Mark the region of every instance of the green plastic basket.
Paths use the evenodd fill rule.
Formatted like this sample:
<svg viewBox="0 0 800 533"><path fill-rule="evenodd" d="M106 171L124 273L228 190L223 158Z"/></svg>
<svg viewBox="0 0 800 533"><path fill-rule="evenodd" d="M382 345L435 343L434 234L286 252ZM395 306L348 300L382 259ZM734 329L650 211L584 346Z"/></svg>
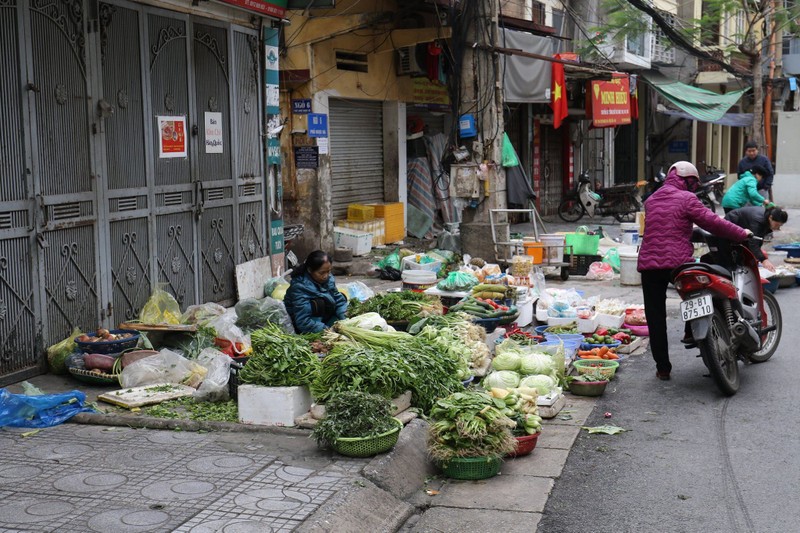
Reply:
<svg viewBox="0 0 800 533"><path fill-rule="evenodd" d="M447 461L440 462L438 465L443 474L450 478L461 480L479 480L491 478L499 473L502 460L498 457L476 457L474 458L454 458Z"/></svg>
<svg viewBox="0 0 800 533"><path fill-rule="evenodd" d="M393 448L397 442L403 425L400 420L395 419L397 427L376 436L363 438L340 438L335 441L332 446L334 450L342 455L353 457L370 457L387 451Z"/></svg>
<svg viewBox="0 0 800 533"><path fill-rule="evenodd" d="M572 362L573 366L579 374L583 375L588 373L597 372L608 379L612 380L619 365L618 361L606 360L598 360L580 359Z"/></svg>

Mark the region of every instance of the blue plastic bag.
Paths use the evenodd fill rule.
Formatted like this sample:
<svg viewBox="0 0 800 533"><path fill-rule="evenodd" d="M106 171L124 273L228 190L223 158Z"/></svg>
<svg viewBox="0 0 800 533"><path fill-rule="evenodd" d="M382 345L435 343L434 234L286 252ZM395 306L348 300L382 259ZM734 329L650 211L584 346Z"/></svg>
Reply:
<svg viewBox="0 0 800 533"><path fill-rule="evenodd" d="M94 410L84 406L85 394L76 390L58 394L31 396L10 393L5 389L0 389L0 427L44 428L59 425L80 412L90 412Z"/></svg>

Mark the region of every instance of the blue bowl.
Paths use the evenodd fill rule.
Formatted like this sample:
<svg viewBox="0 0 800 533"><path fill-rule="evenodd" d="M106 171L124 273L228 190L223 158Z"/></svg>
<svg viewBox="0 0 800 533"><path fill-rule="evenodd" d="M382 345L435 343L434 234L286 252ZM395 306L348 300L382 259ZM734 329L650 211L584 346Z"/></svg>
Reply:
<svg viewBox="0 0 800 533"><path fill-rule="evenodd" d="M499 318L476 318L471 321L476 324L482 326L485 330L487 334L494 332L498 325L500 320Z"/></svg>
<svg viewBox="0 0 800 533"><path fill-rule="evenodd" d="M548 332L549 333L545 333L545 330L549 327L551 326L547 325L541 325L543 326L538 326L534 328L534 330L537 334L542 335L557 335L561 336L564 335L579 335L577 334L556 334Z"/></svg>
<svg viewBox="0 0 800 533"><path fill-rule="evenodd" d="M608 344L599 344L581 343L581 350L590 350L594 348L603 348L601 347L615 348L621 345L621 341L615 341L614 343Z"/></svg>

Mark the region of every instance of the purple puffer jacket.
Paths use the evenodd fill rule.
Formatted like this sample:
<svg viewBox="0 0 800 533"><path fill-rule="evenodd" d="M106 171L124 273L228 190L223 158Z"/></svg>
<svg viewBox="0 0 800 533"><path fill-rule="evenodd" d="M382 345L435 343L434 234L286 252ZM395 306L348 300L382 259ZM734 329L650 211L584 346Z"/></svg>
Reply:
<svg viewBox="0 0 800 533"><path fill-rule="evenodd" d="M668 175L663 186L648 198L645 203L645 232L638 258L638 270L672 269L686 262L693 261L693 248L691 237L694 224L717 236L736 242L744 241L747 237L745 230L721 218L704 206L694 194L687 190L686 182L672 170Z"/></svg>

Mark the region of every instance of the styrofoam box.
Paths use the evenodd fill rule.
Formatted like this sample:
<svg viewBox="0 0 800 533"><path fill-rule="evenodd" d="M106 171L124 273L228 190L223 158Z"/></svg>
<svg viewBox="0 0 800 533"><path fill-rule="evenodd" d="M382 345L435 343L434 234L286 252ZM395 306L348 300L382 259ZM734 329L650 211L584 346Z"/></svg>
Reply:
<svg viewBox="0 0 800 533"><path fill-rule="evenodd" d="M610 315L597 313L596 318L596 326L598 327L602 326L608 328L620 328L624 321L624 314L618 315Z"/></svg>
<svg viewBox="0 0 800 533"><path fill-rule="evenodd" d="M595 314L592 318L586 319L577 318L577 326L580 333L590 333L594 332L597 326L596 321L597 315Z"/></svg>
<svg viewBox="0 0 800 533"><path fill-rule="evenodd" d="M254 385L238 385L238 410L240 423L246 424L280 426L293 426L297 417L309 411L312 401L311 395L307 387L294 386L290 387L269 387Z"/></svg>
<svg viewBox="0 0 800 533"><path fill-rule="evenodd" d="M552 317L548 317L548 322L547 322L549 326L561 326L569 324L577 321L578 319L574 317L570 318Z"/></svg>
<svg viewBox="0 0 800 533"><path fill-rule="evenodd" d="M346 228L338 227L334 227L334 245L338 248L350 248L354 256L364 255L370 252L372 247L373 235L372 233Z"/></svg>

